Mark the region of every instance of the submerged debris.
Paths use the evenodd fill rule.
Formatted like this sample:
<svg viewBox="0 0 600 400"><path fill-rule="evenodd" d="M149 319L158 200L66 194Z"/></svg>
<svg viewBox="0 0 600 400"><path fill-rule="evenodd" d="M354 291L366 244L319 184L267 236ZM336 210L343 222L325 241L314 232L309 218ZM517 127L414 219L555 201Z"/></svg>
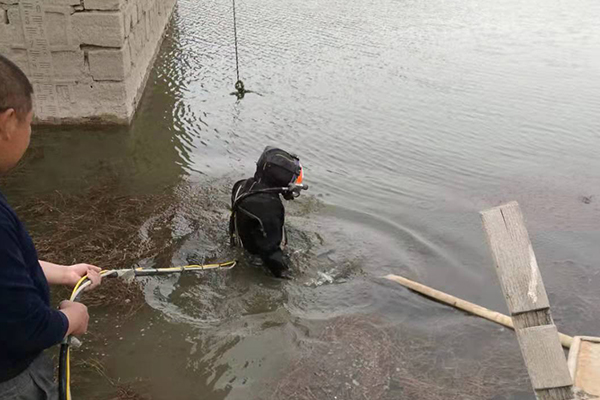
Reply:
<svg viewBox="0 0 600 400"><path fill-rule="evenodd" d="M587 204L591 204L593 200L594 196L593 195L587 196L583 196L583 195L579 197L579 199L582 203Z"/></svg>
<svg viewBox="0 0 600 400"><path fill-rule="evenodd" d="M92 399L100 398L110 400L151 400L150 396L146 394L144 389L148 383L141 380L137 380L130 382L122 382L121 380L111 378L107 372L104 364L96 358L88 358L90 359L75 362L75 366L79 372L73 379L77 383L78 377L86 372L90 372L94 375L101 377L106 383L107 391L111 393L98 396L91 396ZM86 398L90 398L89 394L86 394Z"/></svg>

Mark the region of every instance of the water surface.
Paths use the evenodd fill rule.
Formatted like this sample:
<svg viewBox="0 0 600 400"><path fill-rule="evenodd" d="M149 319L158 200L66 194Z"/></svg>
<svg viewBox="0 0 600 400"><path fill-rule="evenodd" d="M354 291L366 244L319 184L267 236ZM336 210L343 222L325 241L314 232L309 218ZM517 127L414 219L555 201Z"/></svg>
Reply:
<svg viewBox="0 0 600 400"><path fill-rule="evenodd" d="M132 127L108 130L68 129L38 130L32 145L42 156L31 160L31 171L5 189L13 201L58 190L77 192L107 171L118 175L129 193L155 193L173 186L182 210L170 228L178 244L168 258L172 266L209 257L241 257L242 263L231 272L144 280L147 307L117 328L106 314L92 329L111 340L89 343L111 378L129 381L140 378L151 398L172 400L273 398L328 399L454 398L533 399L513 333L423 298L379 277L394 272L503 313L506 309L484 239L478 211L515 199L521 203L559 329L567 334L598 335L600 331L599 293L600 162L597 154L600 137L600 3L591 0L535 1L262 0L238 0L241 76L252 93L240 102L230 95L235 79L231 10L229 2L180 0ZM228 190L233 180L250 175L264 146L270 144L294 151L301 157L311 190L289 208L290 250L298 279L289 283L271 279L251 260L228 249L226 235ZM77 387L78 398L108 398L112 390L103 377L92 374ZM158 265L152 258L143 265Z"/></svg>

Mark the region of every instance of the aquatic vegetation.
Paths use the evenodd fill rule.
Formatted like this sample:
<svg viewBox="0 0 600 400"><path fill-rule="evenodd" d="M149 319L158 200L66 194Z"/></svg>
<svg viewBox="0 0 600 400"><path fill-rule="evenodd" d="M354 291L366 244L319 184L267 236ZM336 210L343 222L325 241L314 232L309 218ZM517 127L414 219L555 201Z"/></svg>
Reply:
<svg viewBox="0 0 600 400"><path fill-rule="evenodd" d="M29 229L36 245L40 258L63 264L70 264L78 262L88 262L106 269L131 268L140 258L158 255L171 245L170 235L163 229L152 230L153 240L145 240L139 234L140 228L149 218L170 206L173 197L167 191L157 195L131 195L120 193L118 181L114 178L103 180L81 193L64 193L57 191L41 197L33 197L20 202L15 209ZM86 296L86 303L90 306L109 305L128 309L129 314L140 304L141 291L135 289L135 285L130 285L120 281L115 281Z"/></svg>
<svg viewBox="0 0 600 400"><path fill-rule="evenodd" d="M159 215L165 217L173 199L170 191L156 195L130 195L122 193L118 180L113 177L104 179L81 193L63 193L57 190L42 197L25 198L15 208L30 231L41 259L45 259L64 264L79 262L89 262L107 269L131 268L141 258L155 257L168 251L173 242L168 227L161 218L154 218L148 238L140 234L140 229L152 216ZM146 305L142 289L137 281L127 282L118 278L85 295L85 303L95 316L100 309L110 313L109 317L93 317L103 320L109 320L112 325L129 318ZM110 379L101 362L87 352L78 352L75 367L80 374L87 371L105 378L116 393L113 397L104 397L116 400L133 400L144 399L130 385ZM84 341L101 343L104 338L92 329ZM67 288L60 288L52 294L56 300L67 297ZM77 390L78 378L74 374L73 386Z"/></svg>
<svg viewBox="0 0 600 400"><path fill-rule="evenodd" d="M504 399L504 395L513 392L519 386L527 387L527 378L507 381L495 375L509 356L503 355L483 358L475 362L471 359L450 354L440 358L439 348L444 345L426 337L419 337L390 326L389 322L379 317L357 314L340 317L330 320L305 354L289 367L270 395L270 399L312 400L317 399L377 399L381 400L404 399L440 400L445 399ZM454 344L448 339L446 346ZM515 351L515 358L520 355Z"/></svg>

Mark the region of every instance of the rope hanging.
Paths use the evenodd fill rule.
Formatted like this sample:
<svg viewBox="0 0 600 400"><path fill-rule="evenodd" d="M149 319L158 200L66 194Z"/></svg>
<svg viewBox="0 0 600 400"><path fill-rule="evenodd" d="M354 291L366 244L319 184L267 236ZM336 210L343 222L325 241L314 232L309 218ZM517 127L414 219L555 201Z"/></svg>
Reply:
<svg viewBox="0 0 600 400"><path fill-rule="evenodd" d="M237 29L236 6L236 1L232 0L233 2L233 11L234 33L235 46L236 68L236 76L237 80L235 84L235 88L237 92L232 93L238 96L238 98L242 98L246 92L244 85L244 83L240 80L239 67L238 41L237 34Z"/></svg>

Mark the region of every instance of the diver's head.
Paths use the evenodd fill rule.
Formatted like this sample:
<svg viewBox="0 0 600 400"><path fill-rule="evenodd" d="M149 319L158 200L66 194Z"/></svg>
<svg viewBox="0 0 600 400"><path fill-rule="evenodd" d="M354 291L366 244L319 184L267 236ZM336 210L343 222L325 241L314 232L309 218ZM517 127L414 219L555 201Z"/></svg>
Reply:
<svg viewBox="0 0 600 400"><path fill-rule="evenodd" d="M298 157L278 148L267 146L260 157L257 163L257 167L255 175L256 180L270 187L286 187L292 184L301 184L303 180L303 170Z"/></svg>

